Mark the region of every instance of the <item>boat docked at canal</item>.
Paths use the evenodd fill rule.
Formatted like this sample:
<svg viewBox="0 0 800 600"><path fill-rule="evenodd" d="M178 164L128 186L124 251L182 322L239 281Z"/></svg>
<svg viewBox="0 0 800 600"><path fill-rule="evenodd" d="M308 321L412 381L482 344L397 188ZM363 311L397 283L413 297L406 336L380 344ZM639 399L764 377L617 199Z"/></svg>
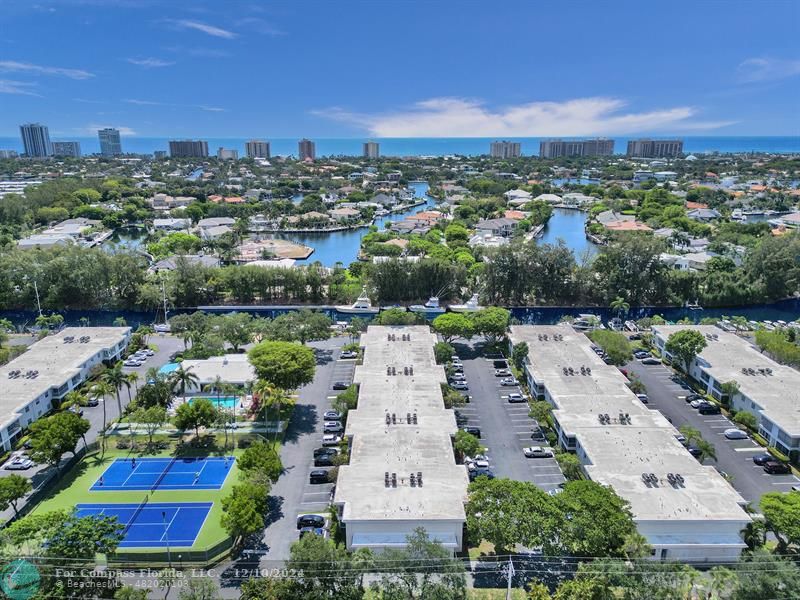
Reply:
<svg viewBox="0 0 800 600"><path fill-rule="evenodd" d="M474 294L468 301L462 304L452 304L448 306L449 310L453 312L463 313L466 312L475 312L481 310L483 307L479 305L478 300L478 294Z"/></svg>
<svg viewBox="0 0 800 600"><path fill-rule="evenodd" d="M355 302L351 305L338 305L335 307L338 312L349 314L377 314L381 308L377 307L373 307L369 298L366 293L366 290L363 290Z"/></svg>
<svg viewBox="0 0 800 600"><path fill-rule="evenodd" d="M445 312L445 308L440 305L439 298L436 296L431 296L425 304L420 305L418 304L409 306L409 310L412 312L426 314L441 314Z"/></svg>

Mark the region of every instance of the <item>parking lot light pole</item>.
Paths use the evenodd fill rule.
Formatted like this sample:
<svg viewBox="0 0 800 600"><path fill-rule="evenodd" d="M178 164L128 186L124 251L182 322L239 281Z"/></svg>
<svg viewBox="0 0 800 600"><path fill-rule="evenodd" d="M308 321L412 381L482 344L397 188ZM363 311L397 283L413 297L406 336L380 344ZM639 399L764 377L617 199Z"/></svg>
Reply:
<svg viewBox="0 0 800 600"><path fill-rule="evenodd" d="M164 525L164 532L165 538L167 545L168 565L170 569L172 568L171 557L171 552L169 542L168 533L168 529L166 521L166 512L162 510L162 521Z"/></svg>

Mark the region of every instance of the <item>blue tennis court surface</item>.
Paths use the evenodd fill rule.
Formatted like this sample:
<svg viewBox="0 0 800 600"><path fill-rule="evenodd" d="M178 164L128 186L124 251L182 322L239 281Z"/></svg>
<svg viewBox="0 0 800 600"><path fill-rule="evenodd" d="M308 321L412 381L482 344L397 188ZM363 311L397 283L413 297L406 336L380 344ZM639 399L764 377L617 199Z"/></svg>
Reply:
<svg viewBox="0 0 800 600"><path fill-rule="evenodd" d="M153 458L117 459L111 464L91 487L90 491L110 491L163 490L220 489L232 467L235 459L231 457L185 458L172 459L168 458Z"/></svg>
<svg viewBox="0 0 800 600"><path fill-rule="evenodd" d="M76 508L78 517L97 516L115 516L121 524L125 525L124 537L119 547L188 547L192 546L213 504L214 503L156 503L132 504L78 504Z"/></svg>

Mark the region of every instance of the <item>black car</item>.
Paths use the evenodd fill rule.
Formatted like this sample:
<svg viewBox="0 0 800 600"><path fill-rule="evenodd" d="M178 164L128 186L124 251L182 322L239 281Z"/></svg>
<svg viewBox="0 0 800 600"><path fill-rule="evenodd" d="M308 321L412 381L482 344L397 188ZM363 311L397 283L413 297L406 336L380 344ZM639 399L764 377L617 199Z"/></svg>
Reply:
<svg viewBox="0 0 800 600"><path fill-rule="evenodd" d="M753 456L753 461L756 465L763 466L768 462L776 460L773 456L768 453L764 453Z"/></svg>
<svg viewBox="0 0 800 600"><path fill-rule="evenodd" d="M481 438L481 431L479 427L471 426L467 426L462 428L465 432L470 434L478 438Z"/></svg>
<svg viewBox="0 0 800 600"><path fill-rule="evenodd" d="M722 413L720 407L714 404L709 403L701 405L698 409L699 414L704 415L717 415Z"/></svg>
<svg viewBox="0 0 800 600"><path fill-rule="evenodd" d="M306 527L320 528L324 527L325 523L325 519L323 516L314 514L308 514L304 515L297 516L297 529L299 530Z"/></svg>
<svg viewBox="0 0 800 600"><path fill-rule="evenodd" d="M685 398L685 402L688 403L698 400L702 400L703 398L704 397L698 394L692 393L693 394L688 394Z"/></svg>
<svg viewBox="0 0 800 600"><path fill-rule="evenodd" d="M474 481L477 477L481 476L485 476L489 479L494 479L495 477L491 471L487 469L474 469L470 470L468 475L470 481Z"/></svg>
<svg viewBox="0 0 800 600"><path fill-rule="evenodd" d="M89 400L88 398L86 405L89 407L95 407L99 406L99 400L95 398L90 398Z"/></svg>
<svg viewBox="0 0 800 600"><path fill-rule="evenodd" d="M328 471L324 469L316 469L311 471L309 478L309 484L324 484L329 482Z"/></svg>
<svg viewBox="0 0 800 600"><path fill-rule="evenodd" d="M321 447L314 450L313 454L315 458L319 456L327 455L334 456L338 454L338 449L331 447Z"/></svg>
<svg viewBox="0 0 800 600"><path fill-rule="evenodd" d="M701 456L702 452L699 448L693 445L688 445L687 449L690 454L696 458L698 458Z"/></svg>
<svg viewBox="0 0 800 600"><path fill-rule="evenodd" d="M508 364L506 360L494 360L493 363L493 367L496 369L506 369L508 368Z"/></svg>
<svg viewBox="0 0 800 600"><path fill-rule="evenodd" d="M334 390L346 390L349 388L349 384L345 382L340 381L336 381L332 386Z"/></svg>
<svg viewBox="0 0 800 600"><path fill-rule="evenodd" d="M789 465L785 463L775 460L769 460L763 464L763 468L766 473L771 474L791 474L791 469Z"/></svg>
<svg viewBox="0 0 800 600"><path fill-rule="evenodd" d="M323 454L314 457L314 467L330 467L334 466L333 458L336 456L332 454Z"/></svg>

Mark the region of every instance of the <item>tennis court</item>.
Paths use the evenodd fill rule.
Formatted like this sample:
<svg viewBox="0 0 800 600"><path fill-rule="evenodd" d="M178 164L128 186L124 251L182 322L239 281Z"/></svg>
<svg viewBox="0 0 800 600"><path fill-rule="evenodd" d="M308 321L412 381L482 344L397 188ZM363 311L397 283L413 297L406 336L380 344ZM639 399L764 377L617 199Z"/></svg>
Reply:
<svg viewBox="0 0 800 600"><path fill-rule="evenodd" d="M192 547L213 503L150 503L145 500L142 504L77 504L77 517L98 516L116 516L119 522L125 525L124 534L120 547Z"/></svg>
<svg viewBox="0 0 800 600"><path fill-rule="evenodd" d="M90 491L182 490L196 489L201 490L221 489L234 463L234 456L222 457L192 458L117 458L92 485Z"/></svg>

